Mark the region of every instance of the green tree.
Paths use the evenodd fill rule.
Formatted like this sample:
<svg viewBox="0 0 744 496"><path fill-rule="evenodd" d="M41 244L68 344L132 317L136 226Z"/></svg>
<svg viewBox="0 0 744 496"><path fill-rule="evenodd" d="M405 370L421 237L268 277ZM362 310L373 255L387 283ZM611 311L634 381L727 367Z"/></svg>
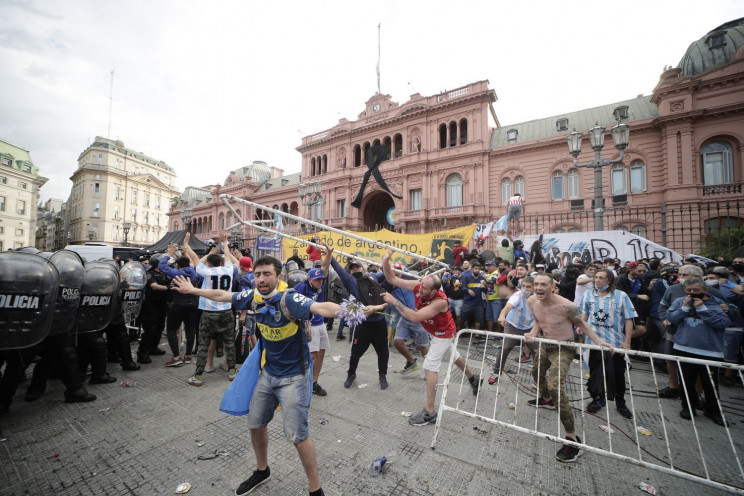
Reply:
<svg viewBox="0 0 744 496"><path fill-rule="evenodd" d="M744 226L737 228L725 228L717 229L705 235L703 239L702 255L709 258L714 259L722 258L726 260L732 260L734 254L740 247L744 246Z"/></svg>

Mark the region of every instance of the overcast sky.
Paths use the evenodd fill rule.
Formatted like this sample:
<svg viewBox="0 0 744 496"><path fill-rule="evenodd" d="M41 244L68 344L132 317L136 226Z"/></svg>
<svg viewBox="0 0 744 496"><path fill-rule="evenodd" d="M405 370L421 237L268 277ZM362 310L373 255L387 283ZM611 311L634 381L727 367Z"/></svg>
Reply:
<svg viewBox="0 0 744 496"><path fill-rule="evenodd" d="M230 171L261 159L290 173L300 171L300 138L332 127L343 117L354 121L377 89L378 23L381 23L381 90L401 105L415 92L427 96L487 78L499 98L494 107L502 126L620 101L652 92L665 65L677 66L689 44L721 24L744 15L741 0L585 2L531 1L283 1L65 0L27 1L0 0L0 138L29 150L33 161L50 181L42 188L42 198L68 198L78 155L99 135L122 140L126 146L168 163L177 171L177 187L222 183ZM111 130L108 134L111 69L115 68Z"/></svg>

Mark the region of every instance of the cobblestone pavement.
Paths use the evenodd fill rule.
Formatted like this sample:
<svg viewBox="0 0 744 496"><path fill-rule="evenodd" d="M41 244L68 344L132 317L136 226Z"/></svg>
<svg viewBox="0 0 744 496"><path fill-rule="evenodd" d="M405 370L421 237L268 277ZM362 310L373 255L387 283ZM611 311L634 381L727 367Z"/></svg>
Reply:
<svg viewBox="0 0 744 496"><path fill-rule="evenodd" d="M0 495L172 495L180 482L191 482L190 495L229 495L256 467L245 420L218 412L219 401L229 383L226 370L204 375L204 385L198 388L185 384L195 365L165 368L168 355L155 358L139 372L120 372L118 365L109 365L117 383L88 387L99 399L87 404L64 404L60 381L51 381L43 398L31 404L23 401L25 388L22 384L9 414L0 418L0 426L7 440L0 443ZM464 495L643 494L635 486L644 480L666 495L724 494L716 489L586 451L576 463L563 465L554 460L558 444L535 436L446 411L435 449L431 450L434 426L412 427L400 413L421 411L424 399L424 382L421 374L400 375L405 360L392 349L387 391L378 389L375 352L371 349L361 360L355 386L344 390L349 343L333 341L319 380L329 396L312 398L310 428L317 452L321 482L327 495ZM518 365L514 351L499 386L484 385L478 400L477 414L533 428L537 419L540 429L554 434L558 426L557 412L531 409L524 403L533 396L527 365ZM635 364L632 376L637 424L618 417L612 408L613 450L637 456L637 447L630 441L635 427L642 424L653 432L644 445L644 459L667 458L658 400L649 393L655 388L648 364ZM280 415L269 427L271 480L253 493L260 495L304 495L309 490L296 451L283 437ZM711 477L744 487L723 429L701 415L696 418ZM672 448L677 466L703 474L690 422L679 418L677 400L660 400L669 436L692 449ZM728 416L737 423L730 430L740 453L744 440L744 388L721 388ZM578 431L589 445L608 448L608 435L597 427L607 423L604 409L595 416L575 411ZM473 411L476 401L469 388L461 387L462 376L454 373L446 404ZM580 369L573 365L566 390L574 407L581 406ZM486 357L496 353L477 344L469 352L470 367L491 369ZM392 460L378 477L367 474L369 462L385 454ZM229 454L199 462L196 456L224 449ZM509 410L507 403L516 401L516 410ZM122 381L133 381L129 388Z"/></svg>

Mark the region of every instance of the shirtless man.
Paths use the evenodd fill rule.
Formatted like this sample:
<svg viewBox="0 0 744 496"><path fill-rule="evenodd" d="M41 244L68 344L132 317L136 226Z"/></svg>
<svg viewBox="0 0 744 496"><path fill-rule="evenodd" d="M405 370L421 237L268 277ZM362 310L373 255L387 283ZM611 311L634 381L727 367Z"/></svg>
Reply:
<svg viewBox="0 0 744 496"><path fill-rule="evenodd" d="M534 277L534 295L526 300L535 317L533 328L524 338L527 343L533 342L540 333L544 338L559 341L574 342L574 325L581 332L589 336L596 345L612 348L609 344L602 340L581 317L577 306L572 302L554 293L553 289L554 283L553 278L546 274L539 274ZM530 405L542 408L555 409L558 403L560 420L566 432L566 439L581 444L581 440L575 433L574 420L565 391L565 380L574 356L573 349L567 347L562 349L559 345L540 343L539 358L533 363L532 374L539 386L540 398L528 401ZM566 443L556 454L557 460L565 463L575 461L582 452L579 448ZM549 378L545 379L548 368L553 368Z"/></svg>

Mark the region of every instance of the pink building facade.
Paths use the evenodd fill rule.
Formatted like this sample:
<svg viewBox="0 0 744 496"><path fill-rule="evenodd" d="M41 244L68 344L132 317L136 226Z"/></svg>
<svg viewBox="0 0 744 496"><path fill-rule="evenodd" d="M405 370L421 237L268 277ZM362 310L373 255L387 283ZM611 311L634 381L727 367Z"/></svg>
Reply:
<svg viewBox="0 0 744 496"><path fill-rule="evenodd" d="M403 233L417 233L494 221L506 213L506 200L517 191L526 198L523 226L527 233L594 230L594 174L591 169L576 167L566 144L567 135L574 129L584 133L596 123L608 129L602 158L615 160L619 155L608 133L620 121L630 126L630 140L622 163L603 168L604 229L625 229L681 252L696 252L702 235L715 229L744 226L744 205L741 194L744 167L744 18L716 28L689 47L678 67L664 70L652 94L593 108L502 127L492 106L498 97L485 80L427 97L415 94L401 105L385 94L372 95L355 121L341 120L333 127L304 138L300 146L302 173L282 177L275 168L268 179L249 167L231 173L222 185L199 189L202 201L194 203L187 193L171 212L172 229L183 225L178 215L183 205L191 205L199 237L212 237L230 224L227 211L217 199L218 194L228 193L346 230L369 231L384 227ZM371 176L362 194L360 209L351 205L359 193L367 170L368 149L382 144L389 158L378 165L389 192ZM299 196L299 184L317 183L320 191L312 205ZM594 154L586 139L578 163L593 160ZM244 209L251 219L267 217L265 213ZM301 223L289 224L289 232L307 231ZM243 237L250 238L256 234L244 229Z"/></svg>

